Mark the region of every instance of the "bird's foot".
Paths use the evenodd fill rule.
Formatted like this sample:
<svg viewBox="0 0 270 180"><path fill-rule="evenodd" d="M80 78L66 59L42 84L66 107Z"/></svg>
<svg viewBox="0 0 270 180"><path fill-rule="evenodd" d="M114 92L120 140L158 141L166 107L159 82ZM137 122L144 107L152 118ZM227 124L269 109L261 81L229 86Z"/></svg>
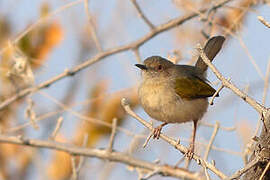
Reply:
<svg viewBox="0 0 270 180"><path fill-rule="evenodd" d="M161 126L156 127L153 132L153 139L159 139L161 132L163 126L159 125Z"/></svg>
<svg viewBox="0 0 270 180"><path fill-rule="evenodd" d="M189 160L193 158L194 152L194 145L195 144L191 143L188 149L188 150L185 155Z"/></svg>
<svg viewBox="0 0 270 180"><path fill-rule="evenodd" d="M153 139L159 139L161 132L161 131L163 127L164 126L168 124L169 123L164 123L158 126L159 127L154 128L153 135Z"/></svg>

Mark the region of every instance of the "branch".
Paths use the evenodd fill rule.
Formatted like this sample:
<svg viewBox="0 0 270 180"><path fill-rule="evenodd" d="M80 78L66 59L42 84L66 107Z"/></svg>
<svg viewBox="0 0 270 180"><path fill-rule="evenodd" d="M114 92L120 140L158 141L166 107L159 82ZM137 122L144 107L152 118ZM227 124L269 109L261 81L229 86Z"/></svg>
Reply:
<svg viewBox="0 0 270 180"><path fill-rule="evenodd" d="M249 104L258 112L265 117L266 117L267 112L267 108L266 108L262 105L249 96L238 88L221 74L217 69L211 62L207 57L204 52L202 47L199 45L198 49L201 57L202 57L202 60L206 63L216 76L222 83L223 86L228 88L232 91L237 95L243 99L243 100Z"/></svg>
<svg viewBox="0 0 270 180"><path fill-rule="evenodd" d="M117 120L118 119L114 118L112 124L112 129L110 138L109 145L107 149L108 152L112 152L114 141L116 133L117 124Z"/></svg>
<svg viewBox="0 0 270 180"><path fill-rule="evenodd" d="M220 124L217 120L211 137L207 147L206 151L204 155L204 160L207 161L209 153L213 144L215 138L220 127Z"/></svg>
<svg viewBox="0 0 270 180"><path fill-rule="evenodd" d="M183 169L177 168L172 167L167 165L161 165L134 158L124 153L113 151L109 152L105 149L100 149L80 147L74 145L70 145L57 142L53 141L48 141L33 139L29 139L22 137L8 136L4 135L0 135L0 142L3 143L15 144L20 145L33 147L50 149L55 150L66 152L73 156L77 156L95 157L100 159L118 162L131 166L144 169L150 171L159 171L159 174L163 176L168 176L185 179L196 180L200 179L200 175Z"/></svg>
<svg viewBox="0 0 270 180"><path fill-rule="evenodd" d="M267 27L270 28L270 23L265 20L262 16L257 16L258 20Z"/></svg>
<svg viewBox="0 0 270 180"><path fill-rule="evenodd" d="M248 163L245 167L239 170L230 177L225 180L233 180L238 178L243 174L253 167L258 163L259 163L259 159L256 158L254 159Z"/></svg>
<svg viewBox="0 0 270 180"><path fill-rule="evenodd" d="M270 161L269 161L266 166L262 174L261 175L259 180L263 180L264 177L269 168L270 164Z"/></svg>
<svg viewBox="0 0 270 180"><path fill-rule="evenodd" d="M168 30L178 26L186 22L187 21L199 16L200 14L208 11L212 9L217 9L228 3L233 0L224 0L210 8L203 8L197 12L193 12L186 15L185 16L176 18L167 22L156 27L150 32L141 38L137 40L126 45L113 48L103 52L100 52L92 58L77 66L76 66L70 70L66 70L58 75L53 77L50 79L40 84L33 88L28 88L20 91L12 96L1 102L0 106L0 110L4 110L3 109L17 100L26 96L32 93L41 89L46 88L53 84L54 83L59 81L66 77L75 75L78 72L97 62L106 57L110 56L114 54L133 49L135 49L141 46L149 40L161 33Z"/></svg>
<svg viewBox="0 0 270 180"><path fill-rule="evenodd" d="M269 128L269 113L270 113L269 109L265 107L252 98L250 97L245 93L239 89L222 75L213 64L212 64L203 51L202 47L198 44L198 49L200 53L200 55L202 59L209 67L214 73L217 77L222 83L223 86L228 88L250 105L258 112L259 112L262 117L262 120L265 128L262 132L261 136L264 134L268 134L266 126L267 127L265 122L267 122ZM250 161L244 168L238 171L230 177L228 179L230 180L239 178L242 174L246 173L249 170L256 166L260 162L260 158L258 157L265 157L267 155L263 154L261 156L255 155L255 158ZM264 135L264 139L268 137ZM253 173L254 175L254 170Z"/></svg>
<svg viewBox="0 0 270 180"><path fill-rule="evenodd" d="M228 177L219 170L212 164L206 161L202 158L195 154L194 154L192 158L200 165L210 170L222 179L223 179L227 178ZM141 118L131 110L131 109L125 98L123 98L121 103L127 113L136 119L142 124L146 127L152 132L154 129L151 124ZM180 144L179 145L179 141L177 141L161 133L160 136L160 138L164 140L173 146L182 153L185 154L188 152L188 149L184 146Z"/></svg>
<svg viewBox="0 0 270 180"><path fill-rule="evenodd" d="M60 116L57 121L57 123L53 132L50 137L50 140L55 140L55 138L61 127L63 122L63 118L64 117Z"/></svg>
<svg viewBox="0 0 270 180"><path fill-rule="evenodd" d="M144 14L141 9L136 0L131 0L132 3L135 7L139 15L142 19L149 27L152 31L155 27L150 21Z"/></svg>
<svg viewBox="0 0 270 180"><path fill-rule="evenodd" d="M97 35L96 28L95 30L95 25L92 17L89 11L89 5L88 0L84 0L85 7L85 11L87 16L90 30L91 35L93 39L97 49L98 49L99 52L102 52L102 47Z"/></svg>

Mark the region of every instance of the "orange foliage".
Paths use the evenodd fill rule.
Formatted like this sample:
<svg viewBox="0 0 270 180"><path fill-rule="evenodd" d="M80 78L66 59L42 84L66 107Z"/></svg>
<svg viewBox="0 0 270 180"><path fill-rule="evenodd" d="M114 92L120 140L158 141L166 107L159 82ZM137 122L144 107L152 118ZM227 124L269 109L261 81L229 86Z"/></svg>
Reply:
<svg viewBox="0 0 270 180"><path fill-rule="evenodd" d="M134 88L134 90L130 90L127 92L115 93L110 96L105 96L107 89L107 85L105 81L99 83L90 91L90 98L93 99L88 110L87 115L89 117L103 121L108 124L112 124L113 118L117 118L119 127L123 122L126 117L126 113L121 105L121 99L124 97L128 98L131 105L134 107L138 105L138 100L137 93ZM84 125L79 127L77 131L77 137L75 138L77 143L82 143L84 134L87 133L89 136L87 146L92 146L98 142L101 138L105 136L110 135L112 129L103 125L97 124L99 123L84 122Z"/></svg>
<svg viewBox="0 0 270 180"><path fill-rule="evenodd" d="M228 10L220 17L216 20L216 23L234 32L235 31L239 30L239 29L243 23L247 13L249 10L251 6L256 5L256 1L252 0L243 0L238 2L232 8Z"/></svg>
<svg viewBox="0 0 270 180"><path fill-rule="evenodd" d="M52 159L48 166L47 173L49 179L54 180L59 180L64 179L70 177L72 171L71 160L71 156L67 153L59 151L54 151L52 157ZM55 140L58 142L65 142L66 140L60 135L58 135Z"/></svg>

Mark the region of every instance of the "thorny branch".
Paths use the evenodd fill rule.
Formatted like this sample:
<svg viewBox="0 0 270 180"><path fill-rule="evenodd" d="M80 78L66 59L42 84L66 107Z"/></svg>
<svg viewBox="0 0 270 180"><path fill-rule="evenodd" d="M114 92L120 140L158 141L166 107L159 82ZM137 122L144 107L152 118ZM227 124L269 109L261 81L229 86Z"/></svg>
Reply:
<svg viewBox="0 0 270 180"><path fill-rule="evenodd" d="M202 47L199 44L198 48L200 55L205 63L208 65L220 81L222 82L223 86L227 87L228 88L234 92L234 93L240 97L246 102L252 106L258 113L263 115L265 117L267 112L267 108L262 105L252 98L250 97L245 93L238 88L221 74L216 67L212 64L203 51Z"/></svg>
<svg viewBox="0 0 270 180"><path fill-rule="evenodd" d="M104 58L112 55L118 53L129 50L135 49L141 46L148 41L159 34L163 32L178 26L186 22L187 21L199 16L200 16L201 13L207 12L212 9L217 9L228 3L233 0L224 0L209 8L203 8L201 9L197 12L187 13L189 14L171 20L154 28L147 34L141 38L137 40L126 45L121 46L119 47L113 48L103 52L100 52L94 56L94 57L71 69L67 69L63 72L42 83L41 83L35 87L22 90L0 103L0 110L2 110L3 109L17 100L37 91L41 89L46 88L62 79L66 77L75 75L78 72L103 59Z"/></svg>

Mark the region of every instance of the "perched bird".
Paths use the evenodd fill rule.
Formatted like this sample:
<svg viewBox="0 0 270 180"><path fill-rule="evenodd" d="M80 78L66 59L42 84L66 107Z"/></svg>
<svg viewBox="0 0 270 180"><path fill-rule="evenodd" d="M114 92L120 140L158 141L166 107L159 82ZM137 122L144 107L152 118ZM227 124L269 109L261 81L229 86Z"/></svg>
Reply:
<svg viewBox="0 0 270 180"><path fill-rule="evenodd" d="M207 98L213 96L216 91L208 83L205 73L208 67L199 56L195 66L183 65L176 65L166 59L159 56L152 56L144 60L144 64L134 64L142 70L142 81L138 90L139 99L142 106L148 115L157 120L164 122L160 126L156 127L153 133L153 138L159 138L162 127L169 123L181 123L193 121L194 128L193 126L192 140L189 148L188 155L193 156L197 124L207 110L208 106L208 102ZM220 50L225 39L223 36L216 36L208 40L204 47L204 51L208 58L212 61L216 55Z"/></svg>

